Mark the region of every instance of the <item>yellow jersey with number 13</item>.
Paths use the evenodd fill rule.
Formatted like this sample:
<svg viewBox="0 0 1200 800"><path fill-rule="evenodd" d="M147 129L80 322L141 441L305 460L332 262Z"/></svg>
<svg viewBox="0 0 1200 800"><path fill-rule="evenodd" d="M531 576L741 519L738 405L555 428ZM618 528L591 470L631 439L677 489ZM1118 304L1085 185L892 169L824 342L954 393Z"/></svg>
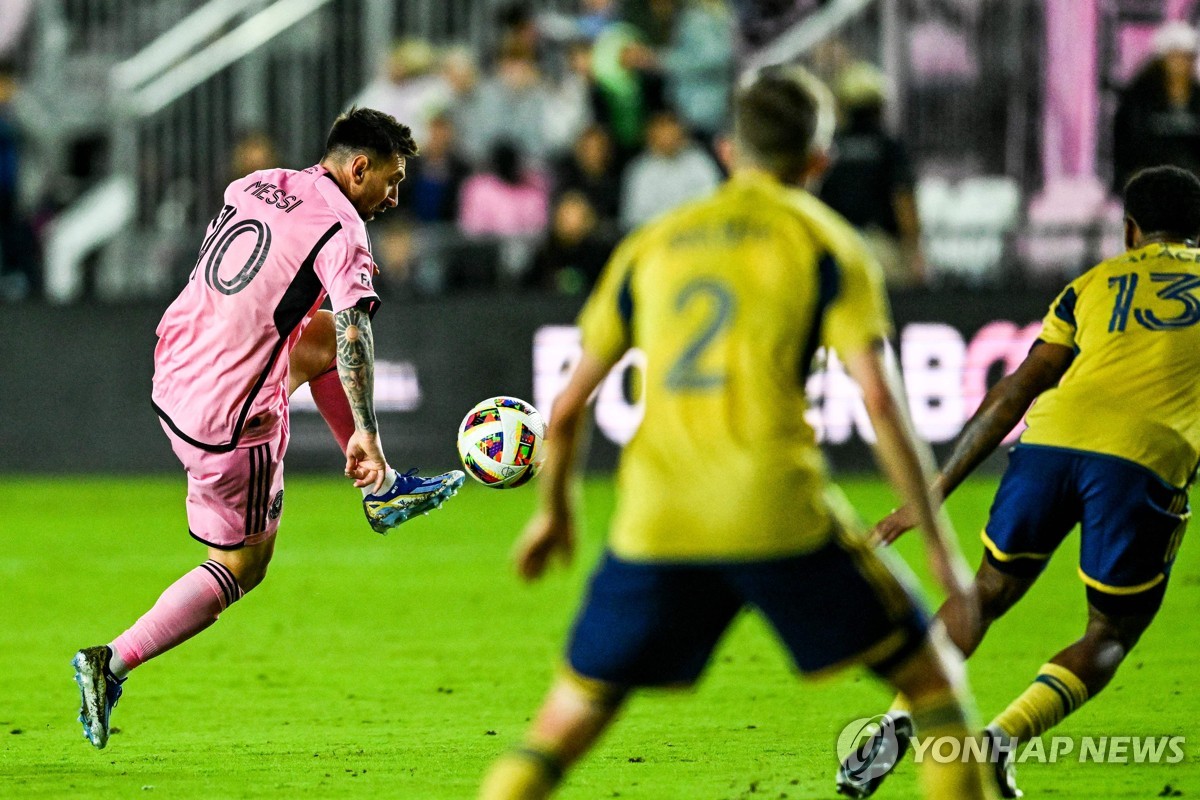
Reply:
<svg viewBox="0 0 1200 800"><path fill-rule="evenodd" d="M742 560L810 552L829 541L833 523L826 496L826 469L812 429L805 420L805 380L818 345L830 346L847 360L890 334L891 324L880 269L850 225L809 193L787 188L764 172L737 175L710 197L687 205L646 225L620 244L579 318L584 351L609 365L632 346L645 352L644 420L622 455L618 474L619 494L609 544L615 555L630 560Z"/></svg>
<svg viewBox="0 0 1200 800"><path fill-rule="evenodd" d="M1172 486L1182 488L1192 480L1200 455L1200 250L1173 245L1152 244L1101 263L1069 284L1052 304L1039 339L1073 348L1078 353L1057 387L1044 392L1027 416L1028 428L1021 438L1022 443L1069 448L1118 457L1148 468Z"/></svg>

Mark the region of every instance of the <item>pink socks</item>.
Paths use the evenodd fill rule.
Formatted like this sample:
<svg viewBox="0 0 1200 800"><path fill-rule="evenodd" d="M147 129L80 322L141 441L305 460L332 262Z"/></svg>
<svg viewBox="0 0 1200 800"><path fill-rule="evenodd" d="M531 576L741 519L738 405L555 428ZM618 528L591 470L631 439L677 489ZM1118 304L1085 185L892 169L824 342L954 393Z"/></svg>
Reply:
<svg viewBox="0 0 1200 800"><path fill-rule="evenodd" d="M110 646L117 657L114 661L114 672L118 678L124 678L123 673L180 644L214 623L222 611L242 597L243 593L232 573L225 565L211 559L186 574L165 590L153 607L130 628L116 638Z"/></svg>
<svg viewBox="0 0 1200 800"><path fill-rule="evenodd" d="M310 391L318 410L326 422L343 453L355 429L353 416L335 365L335 367L309 380Z"/></svg>

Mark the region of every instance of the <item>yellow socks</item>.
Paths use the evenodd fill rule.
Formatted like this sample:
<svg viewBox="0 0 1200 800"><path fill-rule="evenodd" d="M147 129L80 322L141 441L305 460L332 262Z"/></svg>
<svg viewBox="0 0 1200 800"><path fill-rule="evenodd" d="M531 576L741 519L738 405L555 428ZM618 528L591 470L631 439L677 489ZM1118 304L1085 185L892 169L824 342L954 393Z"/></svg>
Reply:
<svg viewBox="0 0 1200 800"><path fill-rule="evenodd" d="M515 749L500 758L493 766L486 777L480 791L479 800L543 800L549 797L563 774L557 758L546 751L527 746Z"/></svg>
<svg viewBox="0 0 1200 800"><path fill-rule="evenodd" d="M1087 688L1077 676L1065 668L1055 664L1049 663L1042 666L1035 681L991 723L1021 742L1039 736L1062 721L1065 717L1083 705L1088 698Z"/></svg>

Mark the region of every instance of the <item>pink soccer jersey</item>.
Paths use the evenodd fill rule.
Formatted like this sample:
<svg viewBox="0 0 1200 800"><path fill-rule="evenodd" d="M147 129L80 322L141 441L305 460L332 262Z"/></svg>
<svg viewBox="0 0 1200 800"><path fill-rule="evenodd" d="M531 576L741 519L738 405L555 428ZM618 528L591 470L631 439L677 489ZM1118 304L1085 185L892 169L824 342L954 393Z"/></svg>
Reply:
<svg viewBox="0 0 1200 800"><path fill-rule="evenodd" d="M166 311L158 327L152 399L157 412L167 426L189 444L218 453L270 439L287 412L288 354L327 294L335 312L359 305L372 313L379 302L373 288L374 267L363 220L326 170L316 165L301 172L282 169L256 172L227 186L222 210L209 226L188 284Z"/></svg>

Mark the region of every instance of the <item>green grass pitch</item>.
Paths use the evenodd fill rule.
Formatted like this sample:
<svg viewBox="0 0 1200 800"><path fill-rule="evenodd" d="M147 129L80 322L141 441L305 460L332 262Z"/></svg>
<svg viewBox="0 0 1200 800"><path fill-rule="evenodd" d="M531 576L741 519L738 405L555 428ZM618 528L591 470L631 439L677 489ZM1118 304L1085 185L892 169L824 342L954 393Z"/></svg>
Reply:
<svg viewBox="0 0 1200 800"><path fill-rule="evenodd" d="M76 648L108 641L148 607L171 580L203 559L202 549L185 536L181 478L65 479L0 479L0 581L4 608L0 634L0 797L170 797L174 798L321 797L470 798L487 763L519 738L550 679L588 572L599 550L614 494L608 479L586 484L583 541L577 564L530 588L520 584L509 569L508 552L535 499L532 489L501 492L470 486L442 510L380 538L363 521L354 489L332 479L292 478L277 553L267 581L201 636L135 672L114 718L116 731L106 751L94 751L81 737L69 660ZM735 624L696 691L640 695L591 757L569 776L560 796L569 799L831 798L836 734L846 722L885 709L890 695L860 671L809 685L796 680L766 628L748 615ZM1106 692L1059 728L1064 735L1189 735L1186 762L1175 766L1078 764L1026 765L1019 775L1029 798L1141 798L1200 795L1200 693L1191 681L1200 651L1200 547L1185 541L1162 614ZM1083 589L1075 575L1074 534L1029 597L994 629L970 667L981 714L989 718L1026 686L1044 659L1080 634L1084 615ZM949 504L969 558L974 563L994 481L968 483ZM852 479L843 485L864 516L876 517L893 503L878 481ZM903 765L878 797L915 798L914 767ZM916 540L898 548L915 564Z"/></svg>

